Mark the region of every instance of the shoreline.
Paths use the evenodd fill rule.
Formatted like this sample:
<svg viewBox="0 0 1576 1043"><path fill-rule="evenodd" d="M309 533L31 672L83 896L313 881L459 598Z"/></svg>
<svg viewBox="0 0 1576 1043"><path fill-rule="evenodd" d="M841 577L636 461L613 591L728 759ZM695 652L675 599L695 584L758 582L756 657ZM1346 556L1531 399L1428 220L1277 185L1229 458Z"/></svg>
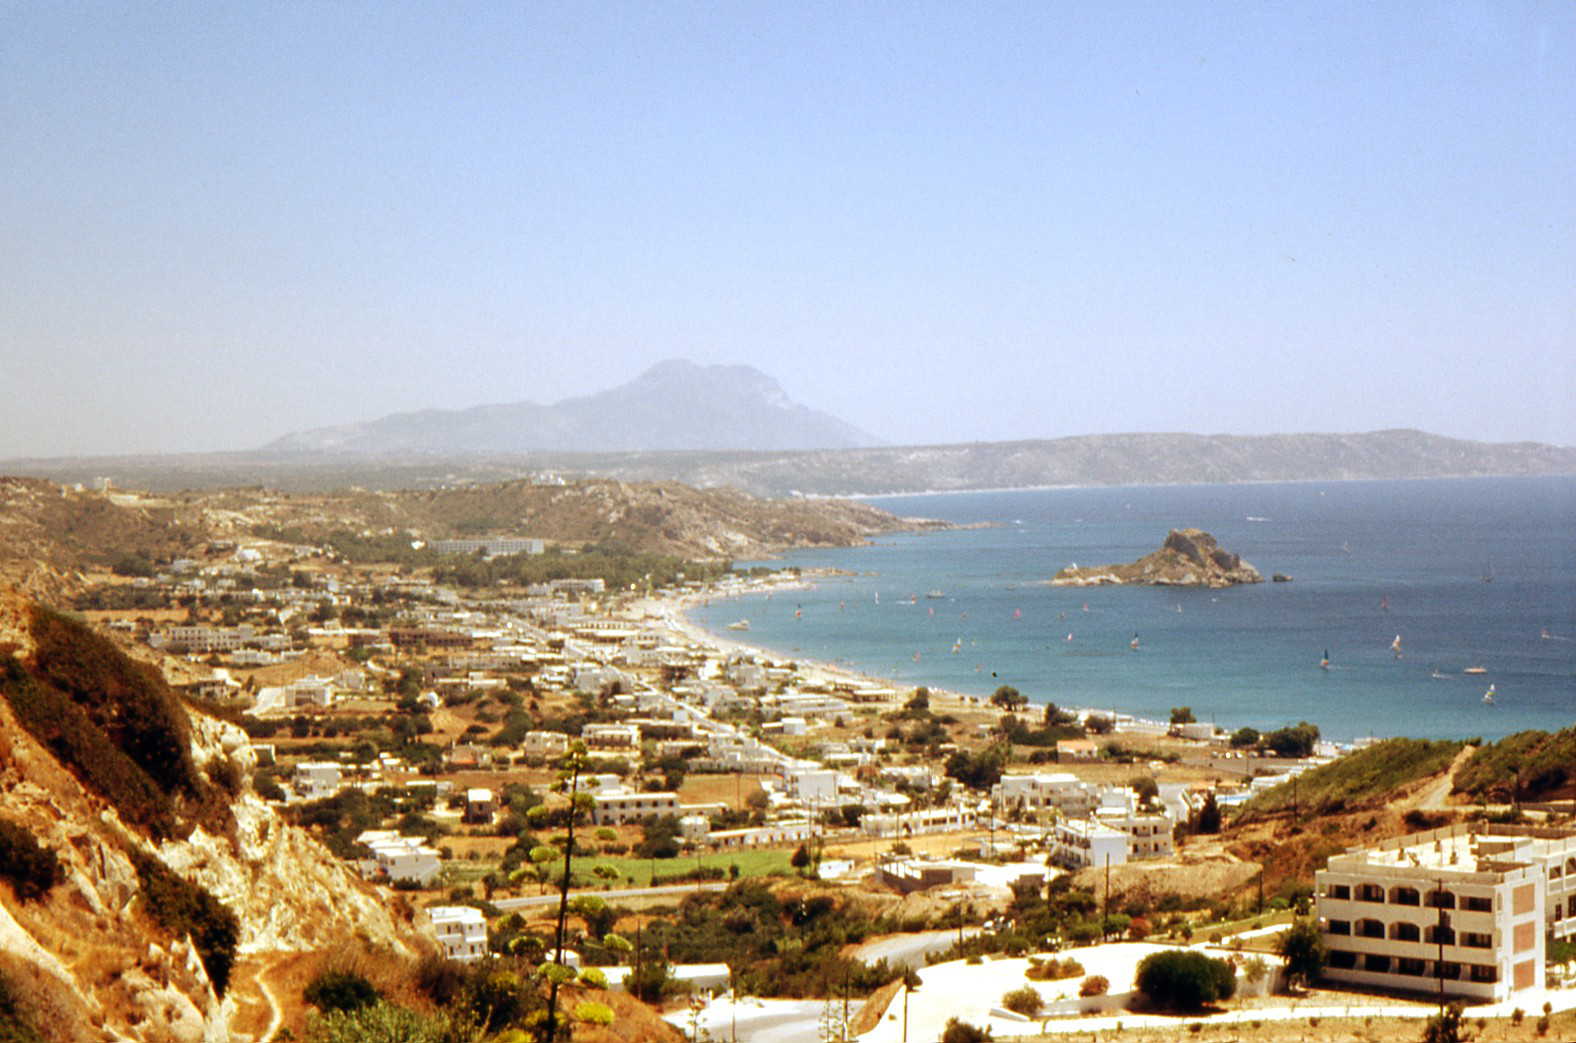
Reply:
<svg viewBox="0 0 1576 1043"><path fill-rule="evenodd" d="M761 645L714 633L689 617L694 608L715 599L731 600L753 595L814 589L816 577L840 574L836 569L808 569L789 579L785 573L751 580L732 589L649 596L632 603L627 610L633 616L656 617L669 632L685 642L727 655L740 654L776 662L795 662L807 678L819 683L850 682L889 690L893 695L880 705L900 707L917 687L927 688L933 705L1003 716L1008 712L990 705L988 694L975 695L921 681L903 682L824 660L774 651ZM1059 709L1081 719L1090 714L1110 716L1117 723L1131 726L1114 730L1111 735L1130 734L1166 735L1171 724L1114 706L1078 706L1057 704ZM1321 737L1340 755L1376 741L1397 737L1368 735L1343 740ZM1029 720L1047 703L1031 702L1027 714ZM1218 733L1230 735L1236 729L1216 722Z"/></svg>

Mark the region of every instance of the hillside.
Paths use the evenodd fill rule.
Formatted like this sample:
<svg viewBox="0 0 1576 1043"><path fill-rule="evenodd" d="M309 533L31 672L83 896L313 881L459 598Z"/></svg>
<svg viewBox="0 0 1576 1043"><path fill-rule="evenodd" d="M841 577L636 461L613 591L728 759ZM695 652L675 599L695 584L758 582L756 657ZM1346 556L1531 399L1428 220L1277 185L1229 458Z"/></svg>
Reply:
<svg viewBox="0 0 1576 1043"><path fill-rule="evenodd" d="M1539 802L1576 797L1576 726L1552 734L1536 730L1517 733L1477 749L1454 777L1453 792L1471 800L1492 803Z"/></svg>
<svg viewBox="0 0 1576 1043"><path fill-rule="evenodd" d="M1058 571L1050 583L1057 586L1141 585L1175 586L1199 586L1217 589L1239 584L1261 583L1263 579L1256 568L1233 553L1220 548L1212 535L1197 529L1170 530L1160 549L1130 563L1096 566L1070 565Z"/></svg>
<svg viewBox="0 0 1576 1043"><path fill-rule="evenodd" d="M354 454L271 452L3 461L0 470L76 483L107 474L123 485L159 490L261 484L280 489L318 491L357 485L373 488L421 488L505 481L549 472L633 481L676 481L698 487L732 486L762 496L812 495L836 496L1027 487L1213 483L1576 474L1576 448L1533 443L1487 443L1447 438L1411 429L1361 433L1248 436L1144 433L1091 435L1025 441L804 451L532 452L445 452L419 456L389 451Z"/></svg>
<svg viewBox="0 0 1576 1043"><path fill-rule="evenodd" d="M840 419L793 402L774 379L748 366L703 366L677 359L660 363L628 383L602 392L543 405L524 401L458 410L426 410L286 435L264 448L269 452L396 453L471 453L540 451L765 450L833 448L875 444L878 440Z"/></svg>
<svg viewBox="0 0 1576 1043"><path fill-rule="evenodd" d="M189 713L157 676L81 625L39 608L12 589L0 588L0 983L14 1002L15 1016L50 1043L92 1039L227 1041L236 1004L248 1001L248 987L231 979L238 962L251 954L313 951L356 939L394 956L415 954L415 932L311 837L284 822L248 788L251 752L238 728Z"/></svg>
<svg viewBox="0 0 1576 1043"><path fill-rule="evenodd" d="M1242 809L1239 822L1295 810L1300 815L1324 815L1364 809L1393 802L1398 792L1447 770L1464 747L1460 742L1396 738L1380 742L1308 771L1251 799Z"/></svg>

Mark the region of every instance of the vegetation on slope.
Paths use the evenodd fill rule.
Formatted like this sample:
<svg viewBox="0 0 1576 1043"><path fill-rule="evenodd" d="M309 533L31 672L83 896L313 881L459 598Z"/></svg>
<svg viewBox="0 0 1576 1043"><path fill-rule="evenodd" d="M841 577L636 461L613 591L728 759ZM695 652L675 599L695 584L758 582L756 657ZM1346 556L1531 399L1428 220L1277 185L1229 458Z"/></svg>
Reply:
<svg viewBox="0 0 1576 1043"><path fill-rule="evenodd" d="M41 897L61 879L62 873L57 855L51 850L41 845L31 832L11 821L0 819L0 878L9 881L19 898L25 901Z"/></svg>
<svg viewBox="0 0 1576 1043"><path fill-rule="evenodd" d="M1296 809L1301 814L1332 814L1379 801L1400 787L1445 770L1463 746L1461 742L1396 738L1356 751L1328 764L1314 768L1253 798L1243 808L1242 819Z"/></svg>
<svg viewBox="0 0 1576 1043"><path fill-rule="evenodd" d="M10 654L0 664L0 692L8 699L22 726L69 768L86 786L111 803L125 820L159 839L174 834L178 797L196 801L208 793L192 760L189 746L190 722L178 700L154 669L129 659L107 639L81 623L45 609L35 608L31 629L36 645L31 669Z"/></svg>
<svg viewBox="0 0 1576 1043"><path fill-rule="evenodd" d="M1516 733L1477 749L1455 775L1452 792L1463 793L1484 802L1540 801L1568 795L1576 786L1576 726L1552 734L1535 730Z"/></svg>
<svg viewBox="0 0 1576 1043"><path fill-rule="evenodd" d="M146 909L155 922L177 937L189 935L217 994L222 996L228 984L239 939L239 924L235 915L204 889L181 878L153 856L133 850L132 859L137 872Z"/></svg>

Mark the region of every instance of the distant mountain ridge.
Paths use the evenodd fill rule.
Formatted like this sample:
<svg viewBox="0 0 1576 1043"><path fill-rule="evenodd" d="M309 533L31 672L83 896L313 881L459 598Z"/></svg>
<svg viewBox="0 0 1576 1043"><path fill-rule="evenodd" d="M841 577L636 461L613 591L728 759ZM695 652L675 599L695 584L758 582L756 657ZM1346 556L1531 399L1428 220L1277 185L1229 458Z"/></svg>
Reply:
<svg viewBox="0 0 1576 1043"><path fill-rule="evenodd" d="M388 453L606 452L611 451L733 450L757 451L841 448L879 444L879 440L836 417L793 402L773 378L750 366L701 365L675 358L657 364L633 380L610 390L544 405L524 401L454 410L428 410L393 414L374 420L291 433L264 447L264 452L383 454Z"/></svg>
<svg viewBox="0 0 1576 1043"><path fill-rule="evenodd" d="M1576 474L1576 448L1531 442L1488 443L1450 438L1411 429L1367 432L1254 435L1127 433L1002 442L793 451L733 451L418 453L393 451L380 454L275 452L193 454L0 461L0 473L46 477L59 483L86 482L107 475L119 486L165 490L260 484L286 491L323 491L348 488L413 489L494 483L554 475L611 478L626 481L676 481L699 488L730 486L761 496L848 496L1029 487L1409 479Z"/></svg>

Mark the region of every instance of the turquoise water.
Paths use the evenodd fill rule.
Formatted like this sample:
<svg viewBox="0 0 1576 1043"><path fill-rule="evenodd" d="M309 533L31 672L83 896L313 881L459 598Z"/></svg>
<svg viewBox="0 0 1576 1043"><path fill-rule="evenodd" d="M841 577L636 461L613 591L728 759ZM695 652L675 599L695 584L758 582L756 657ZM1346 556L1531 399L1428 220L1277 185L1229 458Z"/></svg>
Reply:
<svg viewBox="0 0 1576 1043"><path fill-rule="evenodd" d="M1558 729L1576 723L1576 477L1045 490L880 498L870 501L896 513L993 524L987 528L885 537L869 548L790 553L785 563L850 570L860 575L821 580L810 590L713 602L692 612L694 621L718 633L740 616L750 619L749 641L780 655L832 662L909 685L928 684L981 695L1010 683L1037 702L1112 709L1164 719L1172 706L1189 705L1200 720L1267 728L1307 718L1336 740L1363 736L1496 737L1527 728ZM1053 588L1043 582L1069 562L1087 565L1130 561L1157 548L1171 527L1205 528L1264 573L1285 572L1295 580L1216 591L1149 587ZM1496 704L1481 701L1491 683ZM1327 648L1332 668L1318 668ZM1399 634L1402 656L1390 650Z"/></svg>

